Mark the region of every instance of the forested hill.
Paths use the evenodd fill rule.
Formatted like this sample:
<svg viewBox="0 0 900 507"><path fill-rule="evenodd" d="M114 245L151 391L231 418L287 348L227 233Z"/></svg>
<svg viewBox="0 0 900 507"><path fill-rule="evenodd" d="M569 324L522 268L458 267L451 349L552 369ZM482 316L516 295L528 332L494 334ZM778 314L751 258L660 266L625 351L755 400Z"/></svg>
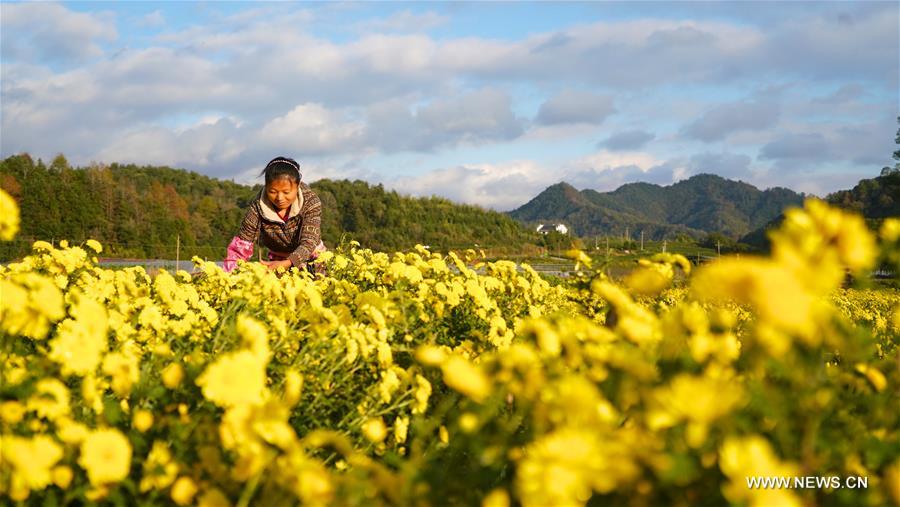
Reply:
<svg viewBox="0 0 900 507"><path fill-rule="evenodd" d="M900 216L900 170L894 169L884 171L882 175L875 178L861 180L852 189L838 191L827 196L827 201L840 207L856 211L868 219L881 219L894 216Z"/></svg>
<svg viewBox="0 0 900 507"><path fill-rule="evenodd" d="M238 230L246 206L260 188L215 179L192 172L164 167L120 165L72 168L61 155L47 165L26 155L16 155L0 161L0 185L17 200L21 210L22 225L16 243L3 245L0 258L19 254L35 239L80 241L93 237L106 245L111 254L124 256L174 258L176 238L180 238L180 254L183 259L195 254L210 258L223 257L225 247ZM341 241L357 240L365 247L386 251L410 248L419 242L435 249L463 249L476 245L517 250L538 242L538 236L504 214L472 206L456 204L441 198L412 198L359 181L339 181L319 180L311 185L323 201L323 240L332 247Z"/></svg>
<svg viewBox="0 0 900 507"><path fill-rule="evenodd" d="M874 178L860 180L852 189L838 191L828 195L825 199L829 203L845 209L854 211L862 215L872 230L878 230L882 221L886 218L900 216L900 169L885 170L882 175ZM780 225L784 218L784 214L780 214L763 226L747 234L739 241L761 249L767 250L769 246L767 231Z"/></svg>
<svg viewBox="0 0 900 507"><path fill-rule="evenodd" d="M631 236L642 230L648 239L660 239L685 234L699 238L714 231L735 238L763 225L781 213L785 207L802 203L803 196L785 188L773 188L762 191L751 185L709 174L700 174L667 186L644 183L626 184L611 192L599 192L589 189L580 191L564 182L549 187L525 205L508 213L514 218L529 223L544 221L558 221L564 223L581 236L606 235L622 235L628 227Z"/></svg>

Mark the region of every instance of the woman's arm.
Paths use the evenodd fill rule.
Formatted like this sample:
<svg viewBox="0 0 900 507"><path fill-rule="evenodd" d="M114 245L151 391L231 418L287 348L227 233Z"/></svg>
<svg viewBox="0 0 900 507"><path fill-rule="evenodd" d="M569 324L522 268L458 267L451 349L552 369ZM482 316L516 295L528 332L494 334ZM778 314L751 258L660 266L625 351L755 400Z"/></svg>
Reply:
<svg viewBox="0 0 900 507"><path fill-rule="evenodd" d="M302 188L304 201L301 212L302 218L302 228L300 232L300 242L297 248L289 255L289 259L292 265L296 267L302 267L308 262L316 248L319 246L321 239L321 202L317 195L308 187Z"/></svg>
<svg viewBox="0 0 900 507"><path fill-rule="evenodd" d="M237 260L248 260L252 255L254 246L254 242L257 238L260 225L260 217L255 202L251 202L241 224L239 234L233 238L227 249L226 256L224 263L224 270L228 272L232 271L236 266Z"/></svg>

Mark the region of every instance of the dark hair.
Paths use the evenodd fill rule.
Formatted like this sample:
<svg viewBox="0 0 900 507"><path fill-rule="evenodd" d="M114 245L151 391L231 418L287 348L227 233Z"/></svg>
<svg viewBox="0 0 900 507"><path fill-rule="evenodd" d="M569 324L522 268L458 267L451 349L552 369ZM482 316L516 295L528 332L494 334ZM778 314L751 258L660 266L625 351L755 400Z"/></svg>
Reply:
<svg viewBox="0 0 900 507"><path fill-rule="evenodd" d="M299 168L299 164L291 158L279 156L271 160L264 169L261 174L265 176L265 185L267 186L272 182L282 178L288 178L298 184L302 178Z"/></svg>

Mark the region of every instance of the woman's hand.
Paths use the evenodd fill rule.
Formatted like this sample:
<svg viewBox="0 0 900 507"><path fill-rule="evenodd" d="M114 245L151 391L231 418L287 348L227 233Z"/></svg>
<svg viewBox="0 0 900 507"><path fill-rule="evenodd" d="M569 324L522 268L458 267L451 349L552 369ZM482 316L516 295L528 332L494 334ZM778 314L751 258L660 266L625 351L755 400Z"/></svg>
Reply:
<svg viewBox="0 0 900 507"><path fill-rule="evenodd" d="M274 270L280 267L287 269L293 266L291 262L288 258L283 260L267 261L259 261L266 266L271 270Z"/></svg>

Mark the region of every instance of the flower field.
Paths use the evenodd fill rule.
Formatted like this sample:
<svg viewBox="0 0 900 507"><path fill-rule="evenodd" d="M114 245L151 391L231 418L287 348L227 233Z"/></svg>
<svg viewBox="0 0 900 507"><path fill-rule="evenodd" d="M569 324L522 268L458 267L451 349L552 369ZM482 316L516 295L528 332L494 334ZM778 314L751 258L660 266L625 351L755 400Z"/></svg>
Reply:
<svg viewBox="0 0 900 507"><path fill-rule="evenodd" d="M578 277L553 285L527 266L507 261L481 262L476 252L442 255L425 250L388 254L357 248L324 254L329 276L313 279L306 273L269 273L262 264L244 264L229 275L213 264L195 258L196 273L162 271L152 278L141 268L101 270L92 259L103 247L93 240L77 246L35 243L31 256L0 268L0 503L17 505L413 505L558 506L596 504L633 505L900 505L900 292L845 286L848 275L866 275L878 262L900 263L900 220L888 220L876 236L867 230L861 218L810 199L804 208L789 211L768 257L726 257L697 269L682 256L661 254L645 259L622 281L608 280L583 252L571 252L582 267ZM866 488L748 488L747 477L867 477ZM0 223L5 239L15 234L16 223Z"/></svg>

